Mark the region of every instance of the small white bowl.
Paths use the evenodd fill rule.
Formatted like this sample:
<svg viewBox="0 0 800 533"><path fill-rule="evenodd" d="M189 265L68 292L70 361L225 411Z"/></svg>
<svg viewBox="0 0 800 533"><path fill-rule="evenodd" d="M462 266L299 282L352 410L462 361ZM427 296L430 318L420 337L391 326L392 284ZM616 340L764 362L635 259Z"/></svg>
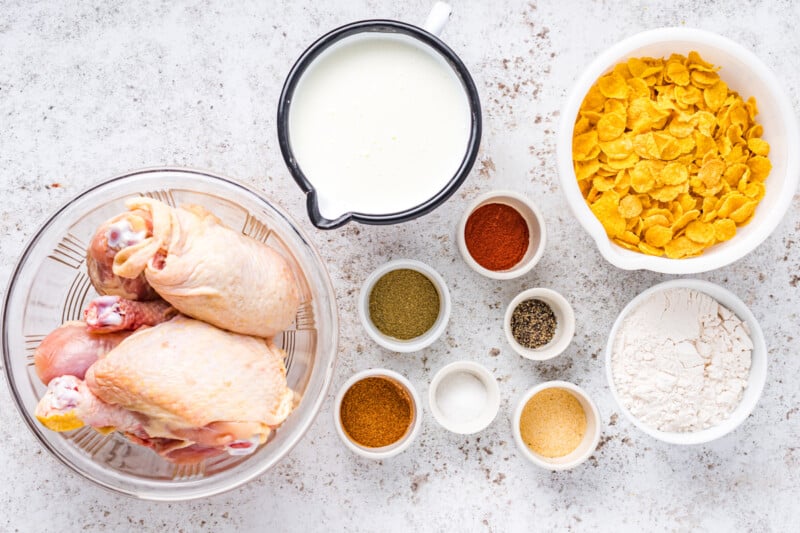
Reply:
<svg viewBox="0 0 800 533"><path fill-rule="evenodd" d="M717 439L736 429L749 415L755 407L762 393L766 381L767 363L767 353L763 333L758 322L747 306L734 294L720 286L703 280L689 279L677 279L658 284L640 293L625 306L613 325L606 347L605 362L606 377L613 397L625 417L637 427L652 437L671 444L688 445L706 443ZM661 431L646 425L640 421L623 405L614 383L612 365L613 344L619 328L628 314L653 293L674 288L687 288L707 294L732 312L747 325L753 345L749 378L740 403L727 419L718 425L703 430L691 432L671 432Z"/></svg>
<svg viewBox="0 0 800 533"><path fill-rule="evenodd" d="M361 322L370 337L382 347L396 352L405 353L418 351L429 346L439 338L447 327L452 307L449 291L443 278L433 268L419 261L407 259L398 259L386 263L371 273L365 281L360 292L358 304L358 314ZM439 295L440 306L439 315L431 328L421 336L407 340L402 340L383 334L374 324L369 315L369 300L371 291L378 280L387 273L399 269L409 269L414 270L426 276L434 285Z"/></svg>
<svg viewBox="0 0 800 533"><path fill-rule="evenodd" d="M480 364L470 361L456 361L445 366L436 373L430 385L429 392L429 402L430 410L437 422L443 427L449 431L460 434L473 434L486 428L496 417L500 404L500 390L496 379L490 371ZM473 419L466 421L452 420L445 415L440 408L438 398L439 387L444 379L462 373L466 373L478 379L483 385L486 391L486 400L479 414Z"/></svg>
<svg viewBox="0 0 800 533"><path fill-rule="evenodd" d="M524 195L513 191L501 190L488 192L474 200L465 211L458 225L456 238L459 251L466 264L475 271L489 278L501 280L506 280L516 278L527 273L538 263L544 252L546 241L546 229L544 219L538 207ZM495 271L485 268L476 262L468 251L465 240L465 230L467 221L472 213L480 207L491 203L505 204L515 209L525 220L528 226L529 234L529 247L520 262L510 269L501 271Z"/></svg>
<svg viewBox="0 0 800 533"><path fill-rule="evenodd" d="M573 309L567 300L560 294L553 290L545 288L532 288L522 292L513 299L507 307L504 319L504 331L507 341L520 356L532 360L543 361L556 357L564 351L573 339L575 331L575 317ZM555 334L549 343L537 349L528 348L517 342L512 333L511 326L511 318L518 305L529 299L538 299L549 305L555 314L557 324Z"/></svg>
<svg viewBox="0 0 800 533"><path fill-rule="evenodd" d="M513 415L512 424L514 439L522 455L539 467L552 470L565 470L573 468L582 463L592 455L596 449L601 435L601 419L596 405L583 389L571 383L562 381L549 381L538 385L526 391L518 403ZM573 394L583 408L586 418L586 431L580 444L570 453L561 457L551 458L542 456L532 451L524 442L521 434L520 421L523 409L529 400L540 391L551 388L563 389Z"/></svg>
<svg viewBox="0 0 800 533"><path fill-rule="evenodd" d="M747 255L766 239L778 225L790 205L800 178L800 136L795 112L785 90L786 83L779 80L768 67L749 50L728 39L710 32L686 28L662 28L637 34L616 44L598 56L581 75L563 105L557 136L557 160L562 191L574 215L594 240L602 256L613 265L626 270L642 269L671 274L693 274L720 268ZM609 239L603 227L587 205L578 186L572 159L572 143L574 123L583 99L596 80L618 63L633 57L668 57L673 53L687 54L694 49L706 60L720 67L720 77L744 98L755 96L759 111L756 119L764 128L764 138L770 145L769 158L773 167L766 181L766 195L761 201L751 222L745 226L737 228L737 233L731 240L714 245L699 256L683 259L650 256L618 246Z"/></svg>
<svg viewBox="0 0 800 533"><path fill-rule="evenodd" d="M376 368L358 372L346 381L339 390L334 401L334 422L338 436L348 449L361 456L370 459L384 459L392 457L407 449L412 443L419 433L421 425L422 413L422 403L414 386L404 377L398 373L388 369ZM346 434L341 421L341 404L345 394L353 384L368 377L378 377L390 379L404 388L407 392L412 401L413 413L413 419L405 435L395 443L381 448L372 448L359 445L350 439Z"/></svg>

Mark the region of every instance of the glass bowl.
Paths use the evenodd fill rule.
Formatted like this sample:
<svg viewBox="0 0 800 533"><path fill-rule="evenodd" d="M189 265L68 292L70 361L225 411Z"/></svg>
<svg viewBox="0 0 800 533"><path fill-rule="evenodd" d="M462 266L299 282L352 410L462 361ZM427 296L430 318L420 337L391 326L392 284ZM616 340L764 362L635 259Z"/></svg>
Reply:
<svg viewBox="0 0 800 533"><path fill-rule="evenodd" d="M2 347L8 384L22 417L41 444L68 467L97 484L123 494L151 500L174 501L204 497L232 489L264 473L290 451L308 430L324 399L331 380L337 350L338 322L334 292L325 267L314 246L285 212L246 187L228 179L195 170L166 168L137 171L119 176L83 192L59 210L36 233L21 256L11 277L2 312ZM292 327L274 339L286 352L287 383L300 397L299 404L279 429L253 455L236 457L225 454L191 465L175 465L116 433L104 436L87 427L60 434L44 428L34 417L34 409L46 389L36 375L33 360L34 351L44 337L65 321L79 319L86 304L96 295L84 266L86 245L101 222L125 210L124 199L142 195L155 198L171 205L194 204L205 206L230 227L273 246L288 259L300 288L301 304Z"/></svg>

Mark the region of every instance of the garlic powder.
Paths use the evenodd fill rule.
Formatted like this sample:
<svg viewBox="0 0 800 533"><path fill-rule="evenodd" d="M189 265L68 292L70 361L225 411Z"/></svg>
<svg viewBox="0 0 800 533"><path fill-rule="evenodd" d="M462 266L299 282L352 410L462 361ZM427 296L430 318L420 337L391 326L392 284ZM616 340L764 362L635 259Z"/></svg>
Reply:
<svg viewBox="0 0 800 533"><path fill-rule="evenodd" d="M620 326L613 343L612 360L613 381L622 403L634 417L646 425L662 431L687 432L700 430L715 426L727 418L739 404L748 379L753 345L747 326L732 312L704 293L684 288L676 288L655 292L629 313Z"/></svg>

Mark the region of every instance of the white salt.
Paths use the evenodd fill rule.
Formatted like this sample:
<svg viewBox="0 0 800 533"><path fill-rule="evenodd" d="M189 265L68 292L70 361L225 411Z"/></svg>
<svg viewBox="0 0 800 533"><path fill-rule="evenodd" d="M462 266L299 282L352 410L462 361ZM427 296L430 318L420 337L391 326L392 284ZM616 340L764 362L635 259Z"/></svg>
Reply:
<svg viewBox="0 0 800 533"><path fill-rule="evenodd" d="M466 423L480 416L487 402L487 390L482 381L470 372L457 372L447 376L440 382L436 391L436 401L439 409L446 418L456 423Z"/></svg>

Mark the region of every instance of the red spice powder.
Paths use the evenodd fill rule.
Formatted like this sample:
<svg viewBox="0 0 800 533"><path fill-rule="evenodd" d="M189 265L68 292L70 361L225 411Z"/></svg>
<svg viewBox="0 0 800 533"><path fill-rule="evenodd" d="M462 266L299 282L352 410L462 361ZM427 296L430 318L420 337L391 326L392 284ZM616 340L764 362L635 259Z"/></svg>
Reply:
<svg viewBox="0 0 800 533"><path fill-rule="evenodd" d="M468 217L465 228L465 244L472 258L480 265L488 270L497 271L507 270L512 268L522 260L529 246L529 231L527 223L521 214L512 207L505 204L492 203L481 206Z"/></svg>

